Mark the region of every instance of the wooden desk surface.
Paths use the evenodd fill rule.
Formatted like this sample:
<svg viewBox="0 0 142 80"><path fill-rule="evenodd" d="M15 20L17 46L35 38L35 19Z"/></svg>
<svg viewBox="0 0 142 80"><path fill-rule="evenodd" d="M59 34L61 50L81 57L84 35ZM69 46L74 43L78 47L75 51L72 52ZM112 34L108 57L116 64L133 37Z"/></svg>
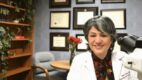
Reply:
<svg viewBox="0 0 142 80"><path fill-rule="evenodd" d="M51 66L55 68L65 70L69 70L70 68L69 60L59 60L51 62Z"/></svg>

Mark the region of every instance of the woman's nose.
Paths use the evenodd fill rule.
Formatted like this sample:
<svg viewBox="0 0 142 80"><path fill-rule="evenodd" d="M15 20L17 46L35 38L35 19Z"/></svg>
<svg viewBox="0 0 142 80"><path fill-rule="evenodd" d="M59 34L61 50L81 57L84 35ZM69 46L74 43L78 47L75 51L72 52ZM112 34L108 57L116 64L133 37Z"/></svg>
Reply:
<svg viewBox="0 0 142 80"><path fill-rule="evenodd" d="M103 41L101 37L96 37L95 40L96 43L101 43Z"/></svg>

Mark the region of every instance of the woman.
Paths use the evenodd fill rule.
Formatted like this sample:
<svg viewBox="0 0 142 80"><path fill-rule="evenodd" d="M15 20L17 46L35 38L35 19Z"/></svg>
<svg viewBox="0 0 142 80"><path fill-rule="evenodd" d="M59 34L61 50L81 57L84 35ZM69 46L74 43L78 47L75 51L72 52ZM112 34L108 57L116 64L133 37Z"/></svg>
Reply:
<svg viewBox="0 0 142 80"><path fill-rule="evenodd" d="M85 23L84 30L84 34L87 41L88 41L89 49L88 51L80 54L75 57L72 64L69 72L67 78L67 80L138 80L137 77L137 73L124 67L122 63L122 59L127 55L123 52L119 51L113 51L114 44L116 40L116 32L114 24L110 18L101 16L97 16L95 17L90 19Z"/></svg>

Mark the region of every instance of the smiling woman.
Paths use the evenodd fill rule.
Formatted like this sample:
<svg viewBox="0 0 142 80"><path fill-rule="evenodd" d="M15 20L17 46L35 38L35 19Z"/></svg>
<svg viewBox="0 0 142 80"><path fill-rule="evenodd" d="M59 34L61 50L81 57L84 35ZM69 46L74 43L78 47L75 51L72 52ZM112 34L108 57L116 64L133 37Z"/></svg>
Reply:
<svg viewBox="0 0 142 80"><path fill-rule="evenodd" d="M119 80L123 78L125 80L138 80L137 77L137 75L135 71L132 71L126 68L122 65L122 58L126 56L126 53L124 52L119 51L117 52L113 52L114 45L117 36L115 27L113 22L109 17L99 16L95 16L87 21L84 26L84 29L83 29L85 37L88 42L89 47L88 51L85 52L78 55L74 58L67 77L67 80ZM80 75L75 75L75 74L79 74ZM116 68L117 66L117 70ZM125 74L125 78L124 76ZM134 75L131 75L132 74Z"/></svg>
<svg viewBox="0 0 142 80"><path fill-rule="evenodd" d="M104 59L107 54L108 51L112 43L111 36L108 34L104 32L100 32L100 31L93 27L92 27L89 32L88 35L88 40L89 44L88 42L90 49L94 52L92 53L96 53L94 54L101 59Z"/></svg>

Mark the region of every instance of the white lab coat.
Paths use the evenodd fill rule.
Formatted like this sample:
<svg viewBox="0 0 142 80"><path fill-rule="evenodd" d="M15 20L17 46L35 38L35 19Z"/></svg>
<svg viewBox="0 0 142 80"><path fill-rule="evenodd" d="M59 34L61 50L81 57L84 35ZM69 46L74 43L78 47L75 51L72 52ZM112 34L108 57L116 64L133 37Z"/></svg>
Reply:
<svg viewBox="0 0 142 80"><path fill-rule="evenodd" d="M75 57L74 59L71 67L67 77L67 80L97 80L96 77L93 63L92 58L90 51L88 51L83 53L82 53L76 56ZM138 80L137 76L137 72L131 70L124 67L122 63L122 60L126 54L124 52L118 51L120 52L113 52L112 57L112 61L113 71L115 79L116 80Z"/></svg>

